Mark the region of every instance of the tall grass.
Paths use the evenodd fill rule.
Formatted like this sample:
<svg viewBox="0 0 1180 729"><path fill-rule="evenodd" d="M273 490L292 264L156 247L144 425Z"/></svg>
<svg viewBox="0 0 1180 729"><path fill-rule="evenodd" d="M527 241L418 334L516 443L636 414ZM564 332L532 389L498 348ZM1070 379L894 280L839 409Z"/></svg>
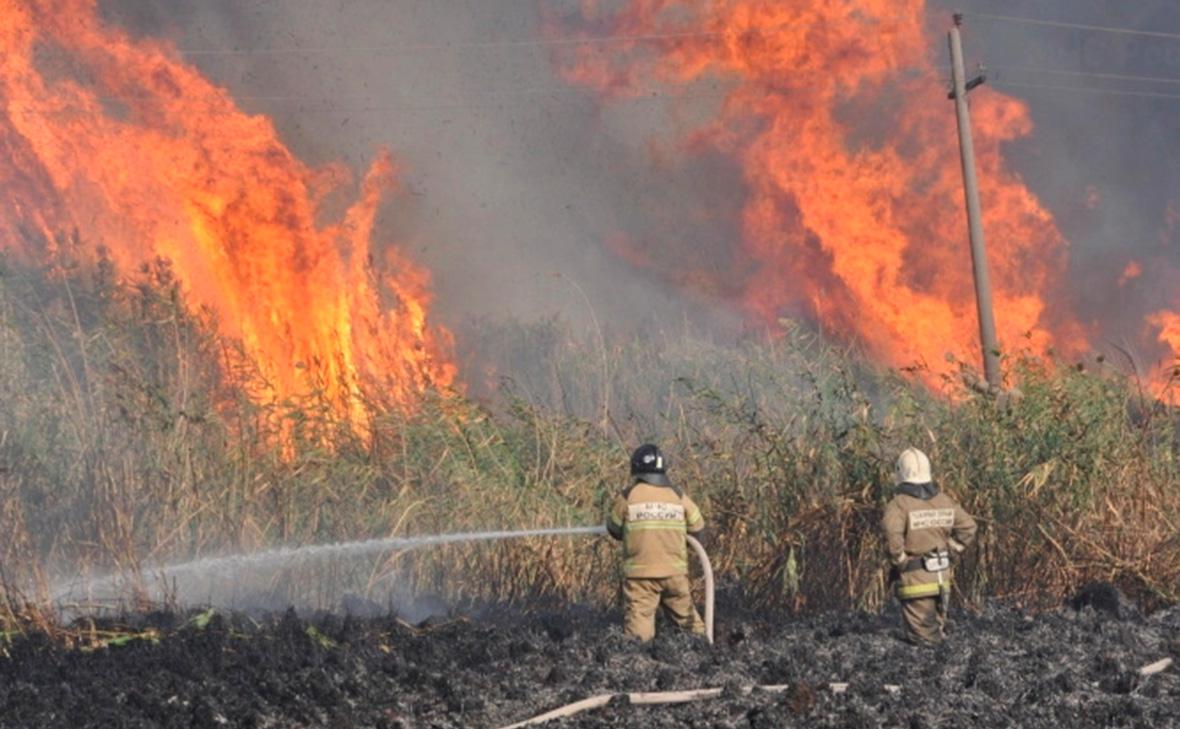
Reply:
<svg viewBox="0 0 1180 729"><path fill-rule="evenodd" d="M266 383L208 313L190 308L165 261L121 273L101 257L96 267L0 264L0 565L7 622L27 621L61 576L116 571L146 580L159 565L208 555L381 536L598 523L612 494L626 483L627 452L641 440L657 440L671 457L673 475L701 504L715 534L709 549L720 576L739 583L750 601L798 610L878 608L888 599L877 528L896 452L912 444L930 452L939 482L981 519L980 543L959 570L960 595L971 604L996 595L1031 605L1050 604L1089 579L1111 580L1148 605L1175 601L1180 591L1180 475L1175 457L1177 422L1175 411L1145 398L1124 375L1016 358L1006 362L1008 378L1021 394L998 402L948 378L939 394L789 323L783 336L719 344L692 331L666 332L658 343L616 335L582 341L554 321L535 324L481 322L466 336L471 394L428 393L413 407L369 399L371 435L355 435L309 380L306 395L290 402L268 400ZM294 568L255 576L246 589L277 604L294 598L332 608L347 591L380 601L393 592L469 599L613 601L617 588L618 554L608 539L534 539L383 554L373 559Z"/></svg>

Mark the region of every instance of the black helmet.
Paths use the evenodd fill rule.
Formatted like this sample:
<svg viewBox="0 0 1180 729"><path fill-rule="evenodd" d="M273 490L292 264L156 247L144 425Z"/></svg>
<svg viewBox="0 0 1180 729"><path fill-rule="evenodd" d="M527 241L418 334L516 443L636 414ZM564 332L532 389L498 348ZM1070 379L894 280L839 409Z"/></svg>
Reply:
<svg viewBox="0 0 1180 729"><path fill-rule="evenodd" d="M644 444L634 451L630 460L630 467L631 475L635 478L654 485L669 486L670 483L666 476L666 465L665 460L657 446L652 444Z"/></svg>

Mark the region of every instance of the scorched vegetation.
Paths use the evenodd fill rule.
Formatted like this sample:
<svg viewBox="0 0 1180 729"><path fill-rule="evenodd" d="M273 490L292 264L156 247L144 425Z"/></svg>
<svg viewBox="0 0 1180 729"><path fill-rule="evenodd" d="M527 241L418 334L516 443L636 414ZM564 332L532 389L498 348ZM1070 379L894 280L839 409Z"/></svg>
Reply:
<svg viewBox="0 0 1180 729"><path fill-rule="evenodd" d="M477 323L459 334L469 389L428 394L412 408L372 392L359 401L370 427L362 434L320 394L329 388L310 380L299 398L266 399L267 384L236 342L218 335L210 313L190 307L165 261L124 272L102 258L95 267L69 264L65 252L48 268L6 260L0 269L0 525L6 630L50 619L35 608L50 601L62 579L84 574L150 575L158 565L214 554L382 536L599 523L609 495L623 483L627 452L639 439L656 439L672 457L672 474L698 499L714 531L710 551L722 582L740 586L744 602L799 611L879 608L888 600L876 528L896 451L913 443L933 455L939 482L981 518L981 542L960 571L961 600L974 606L990 595L1030 605L1052 604L1090 579L1110 580L1147 608L1175 601L1180 590L1180 467L1175 456L1180 416L1138 390L1135 379L1098 361L1085 368L1012 355L1006 360L1008 384L1017 392L997 399L948 376L937 393L908 374L874 368L856 353L795 325L774 340L756 336L725 347L690 331L667 330L659 347L618 334L579 340L558 323ZM563 538L445 546L345 563L331 562L265 575L242 599L337 608L346 593L382 604L390 590L504 604L532 601L612 604L617 586L617 553L606 539ZM125 599L160 599L130 588Z"/></svg>

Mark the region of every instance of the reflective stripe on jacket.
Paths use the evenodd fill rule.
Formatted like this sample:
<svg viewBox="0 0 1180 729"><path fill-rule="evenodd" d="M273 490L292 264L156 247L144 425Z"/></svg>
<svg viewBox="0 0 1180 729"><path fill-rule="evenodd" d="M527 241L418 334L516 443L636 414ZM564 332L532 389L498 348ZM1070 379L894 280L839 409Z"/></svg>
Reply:
<svg viewBox="0 0 1180 729"><path fill-rule="evenodd" d="M623 541L624 561L624 572L627 578L664 578L687 574L687 549L685 539L685 533L698 533L704 529L705 522L699 508L690 498L671 486L659 486L640 481L615 498L607 522L607 529L612 536Z"/></svg>
<svg viewBox="0 0 1180 729"><path fill-rule="evenodd" d="M940 584L936 582L930 583L922 583L910 585L899 584L896 590L899 599L906 600L928 597L936 597L944 590L949 590L951 585L951 581L948 575L944 580L944 582Z"/></svg>

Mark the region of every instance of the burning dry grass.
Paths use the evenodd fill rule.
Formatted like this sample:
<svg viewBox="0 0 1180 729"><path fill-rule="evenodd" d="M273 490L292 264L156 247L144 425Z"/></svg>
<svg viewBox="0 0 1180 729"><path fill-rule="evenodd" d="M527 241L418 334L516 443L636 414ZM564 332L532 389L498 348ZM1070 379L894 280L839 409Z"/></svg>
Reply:
<svg viewBox="0 0 1180 729"><path fill-rule="evenodd" d="M397 166L388 153L380 153L354 189L355 201L336 210L325 200L353 185L342 165L314 171L289 152L269 118L241 110L225 89L213 84L166 42L136 37L104 21L95 0L57 0L0 4L0 95L7 105L0 117L0 179L4 179L4 199L0 201L0 244L34 261L63 247L58 234L84 225L91 240L105 240L109 258L129 267L158 256L171 260L191 299L217 313L223 333L234 338L262 375L252 382L261 398L299 397L317 377L319 396L363 430L365 411L355 397L364 386L377 387L408 402L429 386L449 386L455 373L446 353L447 334L426 323L431 300L428 274L373 231L381 200L396 187Z"/></svg>
<svg viewBox="0 0 1180 729"><path fill-rule="evenodd" d="M1180 469L1174 457L1178 419L1174 409L1141 398L1124 377L1018 360L1007 363L1022 396L1000 403L945 380L952 397L940 397L896 374L883 373L798 328L780 340L722 348L685 334L654 348L622 340L585 348L552 327L481 326L490 355L533 362L488 405L441 393L427 396L413 412L369 399L369 437L359 437L328 403L315 399L261 403L247 395L258 374L233 343L217 336L205 315L189 311L167 266L161 262L122 279L108 263L93 274L62 267L46 272L7 264L0 274L0 558L7 589L1 618L8 626L45 619L29 605L44 605L57 575L114 571L150 576L155 565L224 552L382 536L597 523L610 496L624 482L626 452L639 438L657 438L673 456L673 473L700 501L714 529L711 552L721 578L739 583L750 601L802 610L881 606L887 598L876 527L895 452L911 443L932 453L940 482L982 518L981 543L960 570L961 595L968 602L999 595L1033 605L1057 600L1087 580L1108 579L1149 605L1177 601L1180 578ZM274 604L293 599L334 608L346 591L379 600L390 591L439 594L451 599L611 601L616 591L617 553L606 539L526 539L391 553L364 562L309 565L259 576L249 589ZM603 421L602 403L608 388L613 405Z"/></svg>
<svg viewBox="0 0 1180 729"><path fill-rule="evenodd" d="M653 86L671 95L722 91L724 102L682 117L697 122L668 145L683 154L713 151L733 160L744 179L741 242L728 247L725 263L699 263L690 237L663 235L644 243L646 256L622 253L657 276L704 283L695 288L737 290L736 302L750 314L771 325L784 309L805 310L830 329L858 337L876 358L900 367L932 352L974 353L976 332L960 323L975 316L969 267L957 247L929 243L966 240L959 169L953 144L953 116L930 99L945 86L931 50L939 10L923 0L888 0L686 3L669 0L583 4L580 11L549 14L552 36L604 34L646 40L619 44L606 54L586 43L558 49L558 64L567 80L598 92L608 104L650 93ZM1057 311L1067 263L1066 243L1051 215L1005 160L1003 145L1030 135L1034 126L1025 103L989 89L973 97L973 130L983 184L1001 342L1023 341L1040 355L1051 349L1085 351L1086 338L1071 312ZM955 368L932 361L929 380Z"/></svg>

